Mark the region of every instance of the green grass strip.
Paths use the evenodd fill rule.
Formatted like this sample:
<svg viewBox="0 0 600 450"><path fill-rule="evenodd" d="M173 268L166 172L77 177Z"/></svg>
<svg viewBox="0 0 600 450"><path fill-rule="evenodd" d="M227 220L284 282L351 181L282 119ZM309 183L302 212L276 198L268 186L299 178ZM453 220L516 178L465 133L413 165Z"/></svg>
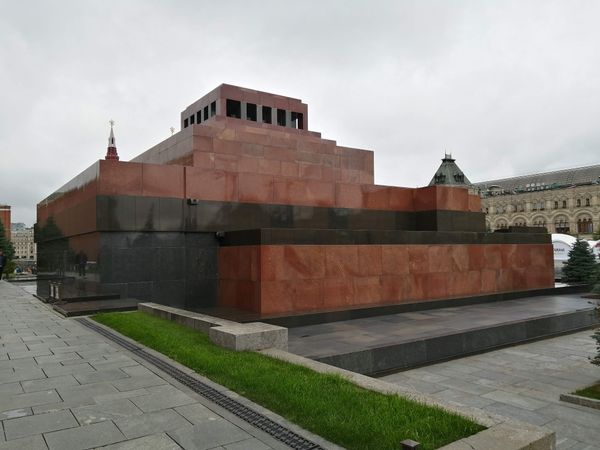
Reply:
<svg viewBox="0 0 600 450"><path fill-rule="evenodd" d="M198 373L228 388L324 438L348 449L373 450L399 449L401 440L412 439L422 444L422 449L434 449L483 430L483 427L465 418L394 395L386 395L361 388L337 375L321 374L304 367L292 364L252 352L237 352L218 347L211 343L206 335L184 326L142 313L107 313L94 316L95 320L149 347L194 370Z"/></svg>
<svg viewBox="0 0 600 450"><path fill-rule="evenodd" d="M600 384L596 384L587 388L576 391L572 394L585 397L593 399L600 400Z"/></svg>

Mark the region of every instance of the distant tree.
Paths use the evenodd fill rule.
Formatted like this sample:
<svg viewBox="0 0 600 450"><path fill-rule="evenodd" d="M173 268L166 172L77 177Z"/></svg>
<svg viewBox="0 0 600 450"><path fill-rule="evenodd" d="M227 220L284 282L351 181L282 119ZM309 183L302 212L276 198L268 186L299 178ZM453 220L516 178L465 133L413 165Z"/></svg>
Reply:
<svg viewBox="0 0 600 450"><path fill-rule="evenodd" d="M592 338L596 341L596 345L597 353L595 357L591 358L591 362L592 364L600 366L600 329L597 329L593 335L592 334ZM600 316L600 307L599 305L596 309L596 314Z"/></svg>
<svg viewBox="0 0 600 450"><path fill-rule="evenodd" d="M563 280L568 283L575 283L579 282L584 283L590 283L594 281L596 277L598 268L594 255L587 241L578 239L577 240L568 255L568 260L563 268Z"/></svg>
<svg viewBox="0 0 600 450"><path fill-rule="evenodd" d="M6 234L4 226L2 222L0 222L0 248L4 253L7 259L7 263L4 268L4 273L9 273L11 265L10 263L14 255L14 248L12 244L8 238Z"/></svg>

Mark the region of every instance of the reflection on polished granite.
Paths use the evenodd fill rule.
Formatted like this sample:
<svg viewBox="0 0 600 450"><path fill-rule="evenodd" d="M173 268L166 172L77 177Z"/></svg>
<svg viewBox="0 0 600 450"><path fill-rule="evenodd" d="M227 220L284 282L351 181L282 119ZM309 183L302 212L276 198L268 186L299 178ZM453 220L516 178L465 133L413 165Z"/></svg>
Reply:
<svg viewBox="0 0 600 450"><path fill-rule="evenodd" d="M533 297L497 302L403 313L298 327L289 329L289 351L310 358L317 358L397 344L464 332L472 330L523 321L560 314L593 309L593 300L583 298L578 294Z"/></svg>

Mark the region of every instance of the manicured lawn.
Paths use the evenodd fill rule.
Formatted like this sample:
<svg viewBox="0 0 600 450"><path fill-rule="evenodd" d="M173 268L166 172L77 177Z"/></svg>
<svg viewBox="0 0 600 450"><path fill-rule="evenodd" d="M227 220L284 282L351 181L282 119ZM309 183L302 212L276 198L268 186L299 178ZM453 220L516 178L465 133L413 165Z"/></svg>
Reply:
<svg viewBox="0 0 600 450"><path fill-rule="evenodd" d="M386 395L363 389L337 375L319 374L309 369L251 352L235 352L213 345L206 335L178 324L138 312L97 314L94 319L139 342L162 353L214 381L285 417L296 424L348 449L373 449L379 450L400 448L399 442L405 439L412 439L421 443L423 449L434 449L480 431L485 428L464 418L393 395Z"/></svg>
<svg viewBox="0 0 600 450"><path fill-rule="evenodd" d="M596 384L587 388L576 391L572 394L599 400L600 400L600 384Z"/></svg>

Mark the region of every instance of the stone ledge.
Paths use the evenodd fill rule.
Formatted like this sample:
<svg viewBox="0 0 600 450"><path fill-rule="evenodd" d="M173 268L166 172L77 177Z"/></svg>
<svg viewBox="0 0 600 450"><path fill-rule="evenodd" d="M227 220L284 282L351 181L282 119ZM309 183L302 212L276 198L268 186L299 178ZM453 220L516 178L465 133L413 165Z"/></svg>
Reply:
<svg viewBox="0 0 600 450"><path fill-rule="evenodd" d="M243 324L231 324L210 328L209 333L209 337L212 342L223 347L238 351L251 350L262 350L272 348L287 350L288 332L287 328L277 326L259 322Z"/></svg>
<svg viewBox="0 0 600 450"><path fill-rule="evenodd" d="M202 314L150 302L138 303L138 310L146 313L160 317L203 332L207 334L212 327L236 324L235 322Z"/></svg>
<svg viewBox="0 0 600 450"><path fill-rule="evenodd" d="M590 398L576 395L572 394L560 394L560 400L571 403L600 410L600 400Z"/></svg>
<svg viewBox="0 0 600 450"><path fill-rule="evenodd" d="M488 428L479 433L452 443L441 449L448 450L555 450L555 433L546 428L513 421L502 416L485 412L476 408L460 406L433 398L417 391L398 386L387 382L316 361L278 349L268 349L259 352L269 356L306 367L320 373L337 374L363 388L387 394L396 394L423 404L440 408L445 410L468 418Z"/></svg>
<svg viewBox="0 0 600 450"><path fill-rule="evenodd" d="M243 324L228 320L154 303L147 302L138 304L139 311L154 315L206 333L212 342L220 346L238 351L249 350L261 350L270 348L287 349L288 339L288 331L285 327L258 322Z"/></svg>

